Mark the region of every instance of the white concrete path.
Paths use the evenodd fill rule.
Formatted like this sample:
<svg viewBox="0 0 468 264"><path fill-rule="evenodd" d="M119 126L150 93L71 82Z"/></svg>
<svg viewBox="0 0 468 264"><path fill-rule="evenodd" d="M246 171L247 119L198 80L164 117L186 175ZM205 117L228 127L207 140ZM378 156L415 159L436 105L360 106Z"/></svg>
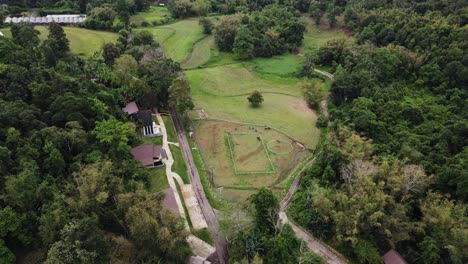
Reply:
<svg viewBox="0 0 468 264"><path fill-rule="evenodd" d="M177 143L168 142L167 131L164 122L159 113L156 114L163 138L163 142L162 146L165 151L167 157L164 161L165 165L167 179L171 188L174 193L175 199L178 206L179 214L184 220L186 230L190 232L190 229L187 221L187 217L190 217L193 227L196 229L207 227L207 224L204 218L199 205L192 188L192 184L185 185L181 177L177 173L172 171L172 167L174 163L174 159L171 151L169 145L171 143L175 145ZM190 234L187 238L187 242L188 242L192 251L197 255L206 258L210 255L215 252L215 248L204 241ZM186 216L184 210L181 199L178 193L175 182L176 180L181 189L182 194L190 216Z"/></svg>

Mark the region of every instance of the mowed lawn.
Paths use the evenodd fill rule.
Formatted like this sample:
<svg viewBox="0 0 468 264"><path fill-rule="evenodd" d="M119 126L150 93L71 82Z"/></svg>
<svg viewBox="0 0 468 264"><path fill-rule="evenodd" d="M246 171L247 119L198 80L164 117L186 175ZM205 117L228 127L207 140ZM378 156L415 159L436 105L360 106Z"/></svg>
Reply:
<svg viewBox="0 0 468 264"><path fill-rule="evenodd" d="M194 48L194 44L202 38L204 37L201 26L198 23L198 19L189 19L158 27L141 28L138 30L148 30L153 34L155 38L162 46L166 56L171 58L177 62L182 62L188 58Z"/></svg>
<svg viewBox="0 0 468 264"><path fill-rule="evenodd" d="M209 117L215 117L230 120L268 125L286 132L311 148L315 147L319 137L319 131L315 126L317 117L314 111L310 110L302 96L301 90L302 80L291 78L283 78L269 75L266 79L238 64L186 71L186 75L192 87L192 95L196 108L203 108L207 113ZM254 89L263 93L264 101L259 108L252 108L246 98Z"/></svg>
<svg viewBox="0 0 468 264"><path fill-rule="evenodd" d="M64 30L70 42L70 48L73 53L79 55L84 55L86 56L91 55L95 52L100 50L105 43L110 42L116 42L117 38L117 34L109 32L98 31L85 29L76 27L63 27ZM40 37L41 41L47 39L48 31L47 26L37 26L35 27L40 33ZM4 33L6 37L11 37L11 32L9 27L4 29L0 29L0 31Z"/></svg>

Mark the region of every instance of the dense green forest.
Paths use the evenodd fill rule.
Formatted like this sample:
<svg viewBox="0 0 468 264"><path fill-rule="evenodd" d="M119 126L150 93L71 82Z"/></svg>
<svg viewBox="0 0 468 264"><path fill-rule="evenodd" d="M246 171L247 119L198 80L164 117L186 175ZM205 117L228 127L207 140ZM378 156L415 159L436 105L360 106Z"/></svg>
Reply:
<svg viewBox="0 0 468 264"><path fill-rule="evenodd" d="M381 1L348 1L343 11L345 23L354 33L355 43L345 40L334 40L310 56L316 65L330 65L336 79L331 88L333 125L328 129L329 135L318 151L316 166L312 167L303 179L302 189L296 197L290 211L297 221L359 263L376 263L387 250L395 248L413 263L467 263L468 223L466 202L468 198L467 135L468 36L467 27L468 8L465 1L427 1L388 3Z"/></svg>
<svg viewBox="0 0 468 264"><path fill-rule="evenodd" d="M178 77L179 65L164 57L154 40L143 32L136 35L130 43L126 38L121 38L117 46L109 43L105 45L103 54L84 59L70 55L69 42L59 24L50 23L48 39L40 43L38 33L31 24L19 24L11 27L13 38L0 38L0 183L1 187L0 206L0 258L2 263L14 263L15 255L26 257L28 252L33 252L38 261L44 260L48 263L106 263L119 260L124 261L141 262L158 260L162 263L183 263L190 254L190 250L185 239L187 235L182 221L162 206L163 194L148 192L148 172L130 156L130 152L134 131L120 109L129 100L136 100L146 107L154 106L165 107L173 100L184 100L175 95L170 96L168 89ZM186 87L182 85L174 85L181 95ZM146 74L156 71L162 75Z"/></svg>
<svg viewBox="0 0 468 264"><path fill-rule="evenodd" d="M220 51L233 52L241 60L295 52L301 46L305 29L300 16L311 16L317 25L341 26L351 38L334 40L308 54L303 76L315 77L309 72L314 68L330 71L336 77L330 88L331 100L328 105L332 123L330 127L323 116L318 120L324 135L315 152L316 161L301 179L301 186L287 212L294 221L357 263L381 263L381 256L390 249L396 249L411 263L468 263L468 165L467 138L468 132L468 3L464 0L268 0L248 1L170 0L167 5L174 19L212 15L200 21L206 34L213 33L216 46ZM68 0L11 0L7 9L0 10L0 18L38 8L40 13L87 13L86 28L118 31L118 42L105 44L101 53L86 59L71 55L68 42L61 27L51 23L47 40L40 42L37 31L29 24L14 25L11 29L13 38L0 38L0 259L13 264L15 257L33 252L48 263L66 263L65 259L73 259L80 263L106 263L115 260L143 263L156 260L165 263L183 263L191 253L185 239L187 235L182 222L162 207L162 194L148 192L148 172L131 158L129 150L133 142L133 132L120 108L127 102L134 99L143 107L164 109L174 105L182 113L193 107L188 83L181 74L181 66L165 56L149 31L134 29L129 15L148 9L150 1ZM270 190L262 189L245 205L255 221L229 240L229 250L232 261L252 263L322 263L320 257L305 251L288 225L279 225L278 200ZM310 86L305 99L316 109L324 91Z"/></svg>

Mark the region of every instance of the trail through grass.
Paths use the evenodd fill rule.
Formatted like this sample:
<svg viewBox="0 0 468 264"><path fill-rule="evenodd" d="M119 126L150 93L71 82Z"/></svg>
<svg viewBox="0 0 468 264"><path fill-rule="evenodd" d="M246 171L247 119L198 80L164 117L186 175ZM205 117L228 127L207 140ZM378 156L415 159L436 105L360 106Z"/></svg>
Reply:
<svg viewBox="0 0 468 264"><path fill-rule="evenodd" d="M142 28L138 30L149 30L155 37L157 41L161 43L166 56L171 58L177 62L181 62L188 58L193 49L194 44L200 39L204 36L201 28L198 24L198 20L194 19L189 19L185 20L179 21L178 22L159 27L146 28Z"/></svg>
<svg viewBox="0 0 468 264"><path fill-rule="evenodd" d="M214 38L213 36L208 36L203 38L199 41L194 44L192 52L187 57L182 64L182 67L186 69L193 68L204 64L210 60L212 49L216 48L215 47Z"/></svg>

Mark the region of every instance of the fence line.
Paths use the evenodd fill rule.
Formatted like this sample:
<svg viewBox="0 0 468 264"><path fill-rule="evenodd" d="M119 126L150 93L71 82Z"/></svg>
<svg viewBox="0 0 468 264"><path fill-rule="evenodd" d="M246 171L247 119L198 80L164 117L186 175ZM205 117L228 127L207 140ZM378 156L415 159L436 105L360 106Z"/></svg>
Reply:
<svg viewBox="0 0 468 264"><path fill-rule="evenodd" d="M204 120L219 121L226 122L235 123L243 125L248 125L259 126L272 129L282 134L296 142L301 144L306 150L314 151L308 147L303 143L296 138L285 132L281 130L265 124L252 123L236 121L219 118L208 117L204 119L198 118L193 120Z"/></svg>

